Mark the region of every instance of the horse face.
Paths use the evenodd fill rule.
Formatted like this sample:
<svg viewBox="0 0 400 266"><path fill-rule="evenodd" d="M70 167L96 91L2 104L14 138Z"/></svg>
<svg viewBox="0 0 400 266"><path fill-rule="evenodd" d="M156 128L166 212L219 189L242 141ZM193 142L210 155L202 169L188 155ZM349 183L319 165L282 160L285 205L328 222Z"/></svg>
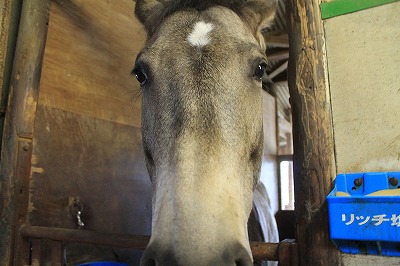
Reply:
<svg viewBox="0 0 400 266"><path fill-rule="evenodd" d="M252 260L247 233L247 221L252 205L252 190L258 181L263 143L262 116L261 78L265 68L265 57L264 50L250 28L236 12L221 6L212 6L201 10L189 9L178 10L168 15L154 30L148 24L149 39L145 47L137 57L134 72L141 85L142 93L142 136L147 166L153 186L153 201L152 234L150 242L142 259L142 265L252 265Z"/></svg>

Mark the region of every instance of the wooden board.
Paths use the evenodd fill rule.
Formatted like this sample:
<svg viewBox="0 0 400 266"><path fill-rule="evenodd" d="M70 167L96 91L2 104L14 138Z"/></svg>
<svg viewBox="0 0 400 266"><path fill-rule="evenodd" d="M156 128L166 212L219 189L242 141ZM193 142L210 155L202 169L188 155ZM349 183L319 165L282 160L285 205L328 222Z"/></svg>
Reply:
<svg viewBox="0 0 400 266"><path fill-rule="evenodd" d="M68 228L78 228L77 219L70 210L73 199L79 197L83 205L82 220L86 225L81 229L105 232L149 235L151 231L151 193L150 182L145 166L142 149L140 128L141 106L140 92L136 80L130 74L136 55L144 43L144 32L134 17L134 1L125 0L114 3L109 1L81 0L51 2L49 29L44 58L34 131L29 208L29 222L33 225ZM131 250L127 251L103 247L69 244L67 248L68 262L73 264L101 259L106 260L122 259L134 265L138 264L140 253ZM51 261L50 252L52 243L42 243L41 259L45 263Z"/></svg>
<svg viewBox="0 0 400 266"><path fill-rule="evenodd" d="M14 258L16 265L25 265L27 261L18 260L20 249L15 247L21 240L16 233L19 225L26 223L26 211L28 200L28 189L30 162L33 132L41 69L49 18L47 11L50 5L50 0L33 0L24 2L20 11L21 17L18 29L18 40L15 49L14 63L10 80L10 90L8 100L2 140L0 174L0 234L1 238L0 245L0 265L11 265Z"/></svg>
<svg viewBox="0 0 400 266"><path fill-rule="evenodd" d="M346 254L342 254L342 265L349 266L376 266L380 265L389 266L398 266L400 263L400 258L398 257L375 256L373 255L358 255Z"/></svg>
<svg viewBox="0 0 400 266"><path fill-rule="evenodd" d="M400 19L398 15L400 11L400 2L393 3L326 20L325 25L327 54L328 52L329 78L331 92L337 163L337 173L373 171L398 171L400 166L400 125L398 116L400 105L400 83L399 79L400 67Z"/></svg>
<svg viewBox="0 0 400 266"><path fill-rule="evenodd" d="M141 27L134 17L134 1L128 0L120 0L117 5L114 1L80 0L61 1L52 1L49 29L44 61L39 100L40 104L79 114L138 127L140 126L140 91L136 80L130 74L136 55L144 43L145 35Z"/></svg>
<svg viewBox="0 0 400 266"><path fill-rule="evenodd" d="M12 67L13 51L15 47L15 41L17 33L16 12L17 10L20 11L20 7L15 0L5 0L0 2L0 110L3 114L7 106L8 91L8 87L10 78L10 71ZM3 117L0 117L1 124L2 122Z"/></svg>
<svg viewBox="0 0 400 266"><path fill-rule="evenodd" d="M83 206L82 215L82 221L86 224L81 230L91 230L105 232L149 235L151 231L151 185L145 166L141 143L140 130L133 127L80 115L49 107L39 105L37 111L33 148L31 176L29 212L29 221L33 225L67 228L73 229L78 228L77 220L70 209L72 197L79 197ZM84 249L84 253L91 253L93 249Z"/></svg>

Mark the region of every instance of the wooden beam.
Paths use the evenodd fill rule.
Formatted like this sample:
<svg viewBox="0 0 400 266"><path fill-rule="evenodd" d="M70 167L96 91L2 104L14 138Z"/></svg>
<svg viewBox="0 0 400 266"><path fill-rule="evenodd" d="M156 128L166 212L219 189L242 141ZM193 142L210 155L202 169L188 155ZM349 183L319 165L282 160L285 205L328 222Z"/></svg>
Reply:
<svg viewBox="0 0 400 266"><path fill-rule="evenodd" d="M30 0L22 2L21 19L19 25L18 37L10 85L10 95L5 118L4 133L2 140L0 175L0 234L1 238L0 245L0 265L12 265L15 236L19 223L25 222L26 218L29 193L27 186L29 179L31 159L31 146L41 70L42 61L44 52L49 14L50 0ZM18 265L16 260L13 265Z"/></svg>
<svg viewBox="0 0 400 266"><path fill-rule="evenodd" d="M283 63L275 69L270 73L268 75L269 78L272 79L274 78L281 73L287 69L288 65L288 61L286 61Z"/></svg>
<svg viewBox="0 0 400 266"><path fill-rule="evenodd" d="M289 42L287 33L282 35L276 36L265 36L266 44L269 47L273 47L288 48L289 46Z"/></svg>
<svg viewBox="0 0 400 266"><path fill-rule="evenodd" d="M289 58L289 52L290 51L286 50L281 51L283 50L275 52L270 53L269 54L267 50L267 57L269 61L276 61L285 60Z"/></svg>
<svg viewBox="0 0 400 266"><path fill-rule="evenodd" d="M15 45L18 28L19 15L21 8L21 4L22 0L4 0L0 2L0 123L2 124L4 120L4 116L7 105L8 95L8 88L11 74L11 70L15 48Z"/></svg>
<svg viewBox="0 0 400 266"><path fill-rule="evenodd" d="M299 246L300 265L340 265L340 253L331 242L329 235L327 204L325 199L332 186L332 180L335 176L335 165L331 107L327 78L324 42L324 32L319 8L320 0L289 0L286 7L288 18L289 42L290 46L289 69L289 85L293 119L295 202L295 209L297 228L297 238Z"/></svg>
<svg viewBox="0 0 400 266"><path fill-rule="evenodd" d="M92 231L45 227L33 226L26 225L21 227L20 232L21 236L25 238L42 239L49 239L55 241L71 242L87 244L102 245L120 248L129 248L133 249L144 250L147 246L150 236L118 234L110 233L104 233ZM281 258L289 256L297 253L297 244L292 240L287 240L280 243L250 242L254 259L278 261ZM293 264L285 264L289 266Z"/></svg>

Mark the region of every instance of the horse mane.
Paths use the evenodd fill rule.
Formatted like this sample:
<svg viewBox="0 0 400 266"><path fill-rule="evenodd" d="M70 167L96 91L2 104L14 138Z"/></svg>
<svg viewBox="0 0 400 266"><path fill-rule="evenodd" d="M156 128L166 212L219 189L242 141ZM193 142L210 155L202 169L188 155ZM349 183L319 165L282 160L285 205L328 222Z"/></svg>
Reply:
<svg viewBox="0 0 400 266"><path fill-rule="evenodd" d="M144 25L150 36L155 31L166 18L172 14L178 11L186 9L194 9L200 11L207 9L214 6L222 6L228 8L232 10L239 15L241 6L247 1L245 0L201 0L203 1L195 0L177 0L173 1L163 0L155 0L162 5L162 8L158 8L157 10L152 10L151 14L146 9L145 13L138 5L140 5L141 1L136 3L137 6L135 10L135 14Z"/></svg>

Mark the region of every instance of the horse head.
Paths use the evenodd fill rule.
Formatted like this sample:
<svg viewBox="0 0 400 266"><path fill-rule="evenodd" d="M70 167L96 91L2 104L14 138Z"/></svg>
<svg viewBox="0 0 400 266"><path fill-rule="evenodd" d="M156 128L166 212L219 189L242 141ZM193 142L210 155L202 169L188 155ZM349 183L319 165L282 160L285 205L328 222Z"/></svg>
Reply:
<svg viewBox="0 0 400 266"><path fill-rule="evenodd" d="M247 222L252 206L252 192L259 178L263 141L261 80L266 68L265 46L260 29L272 20L275 8L275 0L220 0L216 1L172 0L137 0L135 13L147 31L148 39L145 46L137 57L133 72L140 83L142 94L142 136L146 163L153 187L152 236L142 259L142 265L252 265L252 258L247 232Z"/></svg>

